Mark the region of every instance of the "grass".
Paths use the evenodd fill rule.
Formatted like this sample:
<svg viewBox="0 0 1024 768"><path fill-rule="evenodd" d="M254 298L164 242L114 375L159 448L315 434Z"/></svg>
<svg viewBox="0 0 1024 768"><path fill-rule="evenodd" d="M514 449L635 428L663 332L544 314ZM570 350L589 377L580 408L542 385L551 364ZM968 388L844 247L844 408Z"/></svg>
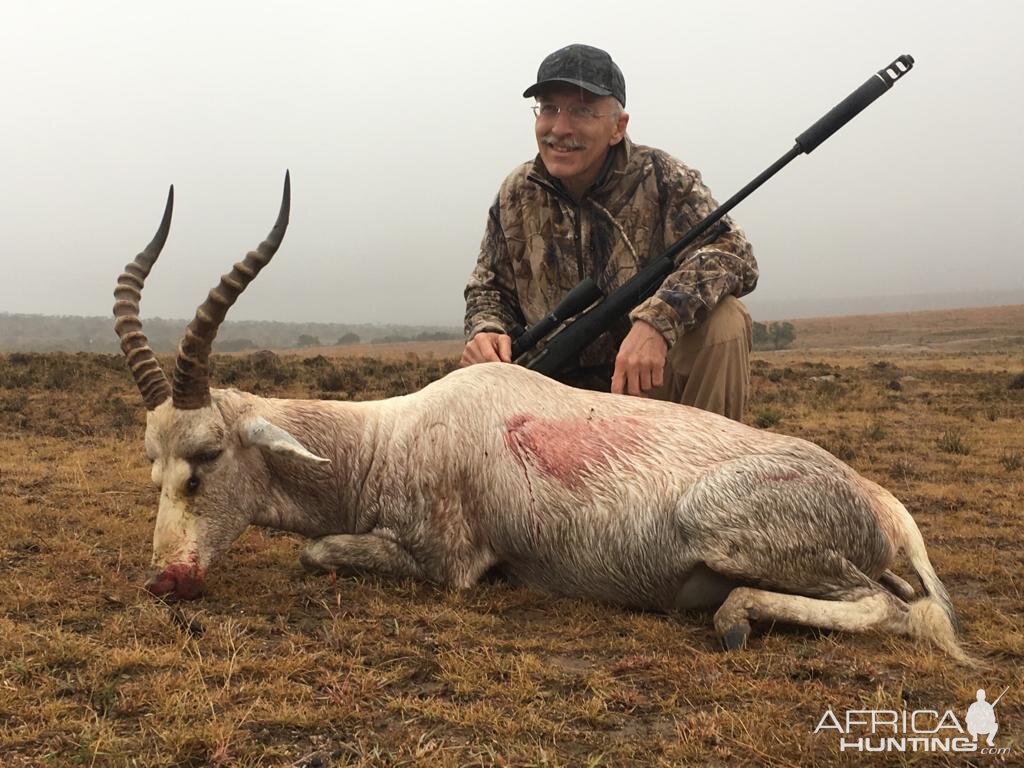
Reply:
<svg viewBox="0 0 1024 768"><path fill-rule="evenodd" d="M768 408L761 411L753 422L758 428L767 428L778 424L782 417L777 411L771 408Z"/></svg>
<svg viewBox="0 0 1024 768"><path fill-rule="evenodd" d="M960 455L968 455L970 452L970 447L964 436L963 432L959 429L947 429L942 434L937 441L937 445L940 450L948 453Z"/></svg>
<svg viewBox="0 0 1024 768"><path fill-rule="evenodd" d="M866 440L873 441L879 441L885 438L887 434L881 423L873 423L864 428L863 435Z"/></svg>
<svg viewBox="0 0 1024 768"><path fill-rule="evenodd" d="M894 352L901 355L912 355L925 348L945 351L950 354L966 351L990 350L997 353L1013 349L1019 354L1024 343L1024 305L945 310L927 310L901 313L797 319L793 321L796 331L795 350L848 347L859 347L876 362L893 362L878 359L879 352Z"/></svg>
<svg viewBox="0 0 1024 768"><path fill-rule="evenodd" d="M720 653L706 613L671 619L489 583L466 592L367 577L334 580L304 576L296 560L302 543L292 536L252 528L237 543L211 578L205 600L172 608L142 593L157 501L143 454L144 411L121 360L108 355L0 355L0 765L21 766L720 765L820 766L851 763L833 738L812 731L825 709L952 707L960 716L978 688L1011 689L999 706L1000 743L1019 756L1024 684L1024 584L1020 550L1024 390L1010 387L1020 355L985 351L978 353L893 353L880 362L877 350L785 351L755 355L749 420L771 419L781 430L825 445L900 497L918 520L933 560L960 611L969 650L989 663L986 670L965 669L905 639L780 627L756 633L747 651ZM374 398L409 392L453 368L453 360L409 353L381 359L254 355L215 357L214 381L274 395ZM969 447L969 452L935 450L937 434ZM899 391L888 388L896 366L904 380ZM811 380L822 374L839 374L835 383Z"/></svg>
<svg viewBox="0 0 1024 768"><path fill-rule="evenodd" d="M1005 469L1009 472L1020 470L1024 465L1024 454L1020 451L1004 451L1000 457L1000 462Z"/></svg>

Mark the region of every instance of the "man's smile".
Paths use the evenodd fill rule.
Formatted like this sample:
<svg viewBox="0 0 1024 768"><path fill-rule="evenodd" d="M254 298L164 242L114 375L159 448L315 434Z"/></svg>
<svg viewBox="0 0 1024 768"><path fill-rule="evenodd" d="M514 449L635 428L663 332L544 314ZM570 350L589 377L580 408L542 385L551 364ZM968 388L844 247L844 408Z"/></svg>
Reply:
<svg viewBox="0 0 1024 768"><path fill-rule="evenodd" d="M560 142L556 139L549 137L545 137L542 141L545 146L550 150L560 154L568 154L586 149L586 145L582 142L578 140L572 140Z"/></svg>

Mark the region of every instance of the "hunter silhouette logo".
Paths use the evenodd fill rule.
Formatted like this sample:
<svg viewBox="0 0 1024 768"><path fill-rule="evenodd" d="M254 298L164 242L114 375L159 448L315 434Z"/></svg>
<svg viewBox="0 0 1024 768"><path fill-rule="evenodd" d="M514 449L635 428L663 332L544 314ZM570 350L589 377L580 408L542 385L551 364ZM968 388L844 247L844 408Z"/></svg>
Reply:
<svg viewBox="0 0 1024 768"><path fill-rule="evenodd" d="M836 731L840 739L840 751L881 752L937 752L970 753L981 755L1006 755L1011 748L995 746L995 737L999 729L996 707L1007 691L1007 686L995 700L988 703L985 689L978 689L975 700L967 709L962 722L952 710L941 711L932 709L908 710L848 710L840 717L830 707L821 717L813 732Z"/></svg>
<svg viewBox="0 0 1024 768"><path fill-rule="evenodd" d="M983 735L987 736L986 743L990 748L994 746L994 737L998 730L998 724L995 714L995 707L1008 689L1008 686L991 705L986 700L986 693L984 689L978 689L976 697L976 701L968 708L965 719L968 732L976 743L979 736Z"/></svg>

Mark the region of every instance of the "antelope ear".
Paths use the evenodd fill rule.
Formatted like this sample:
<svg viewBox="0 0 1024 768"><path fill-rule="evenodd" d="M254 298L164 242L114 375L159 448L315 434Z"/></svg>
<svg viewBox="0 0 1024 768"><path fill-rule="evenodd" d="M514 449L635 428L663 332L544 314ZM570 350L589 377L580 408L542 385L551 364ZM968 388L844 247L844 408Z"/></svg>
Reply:
<svg viewBox="0 0 1024 768"><path fill-rule="evenodd" d="M241 443L245 447L256 447L277 455L287 456L308 465L329 464L330 460L313 454L300 444L298 440L285 430L271 423L262 417L256 416L247 418L241 421L238 427Z"/></svg>

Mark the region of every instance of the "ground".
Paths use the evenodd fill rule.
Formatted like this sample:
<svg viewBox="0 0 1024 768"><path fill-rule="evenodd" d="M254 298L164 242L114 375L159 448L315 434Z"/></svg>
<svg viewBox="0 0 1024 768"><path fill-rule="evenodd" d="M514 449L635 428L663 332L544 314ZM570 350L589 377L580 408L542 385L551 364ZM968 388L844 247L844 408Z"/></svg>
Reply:
<svg viewBox="0 0 1024 768"><path fill-rule="evenodd" d="M865 757L840 753L836 732L813 732L827 709L953 710L960 720L980 687L992 698L1010 686L998 707L1000 756L885 755L877 764L1022 765L1024 709L1024 571L1020 546L1024 533L1024 348L1018 307L984 320L960 318L958 337L936 315L798 322L796 350L756 354L748 423L814 440L896 494L913 513L963 621L965 646L986 665L971 669L904 638L822 632L788 627L761 628L744 652L720 652L707 613L670 617L551 597L497 583L460 593L413 582L305 576L297 562L302 543L293 536L251 528L210 576L207 598L171 607L142 592L157 501L142 448L144 409L121 359L97 355L0 355L0 706L0 766L115 766L608 765L852 765ZM378 358L256 355L215 358L214 382L276 395L369 399L412 391L454 367L451 348L430 345L375 352Z"/></svg>

